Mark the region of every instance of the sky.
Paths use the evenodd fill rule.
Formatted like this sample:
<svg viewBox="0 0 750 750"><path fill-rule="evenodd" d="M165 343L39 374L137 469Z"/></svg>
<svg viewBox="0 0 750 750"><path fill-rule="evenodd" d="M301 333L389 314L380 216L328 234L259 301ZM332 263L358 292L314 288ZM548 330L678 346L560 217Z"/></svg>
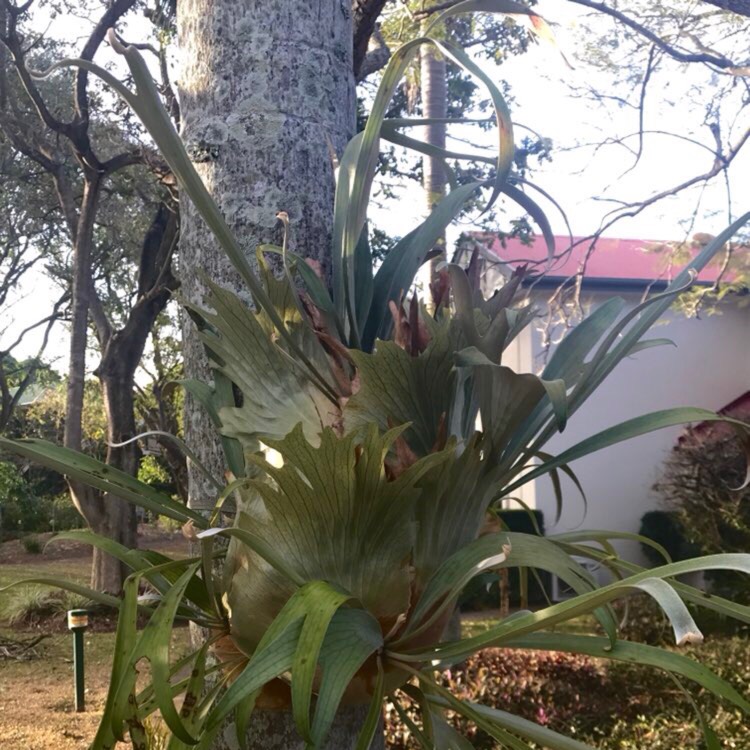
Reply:
<svg viewBox="0 0 750 750"><path fill-rule="evenodd" d="M552 24L559 48L546 44L533 45L529 52L497 66L485 61L480 63L494 80L507 79L513 94L512 113L514 121L553 140L553 159L535 170L532 178L562 205L575 235L586 235L596 231L610 205L600 199L640 200L710 167L711 155L700 147L677 138L662 136L647 137L640 164L628 172L635 158L623 146L612 146L596 151L579 145L602 140L608 136L629 134L639 129L636 111L611 105L602 109L571 95L571 89L590 83L604 91L611 89L611 78L576 61L572 69L565 64L560 51L573 60L581 38L583 18L580 8L557 0L540 0L539 10ZM718 233L728 222L726 190L720 179L712 187L663 201L635 218L623 220L604 233L609 236L656 240L682 239L693 231ZM654 93L646 104L644 128L678 133L711 145L711 133L702 124L704 104L694 90L700 82L697 71L690 69L653 82ZM393 234L404 235L422 210L421 194L417 188L407 188L393 205L375 211L375 220ZM38 315L40 300L56 295L55 285L39 273L25 282L14 308L14 328ZM733 211L750 204L750 183L735 178L750 171L750 148L736 161ZM449 131L458 139L449 144L456 149L466 149L465 139L490 147L493 136L463 125ZM59 325L46 354L61 371L65 367L67 340L65 329ZM55 27L57 35L79 34L81 30L81 19L56 18ZM556 209L547 203L544 207L557 234L565 235L565 224ZM131 24L125 35L133 41L148 33L144 24ZM40 337L31 337L19 354L34 354ZM101 59L111 59L111 52L103 47ZM748 121L739 121L735 128L747 127ZM457 236L458 227L448 237ZM688 221L695 216L692 228Z"/></svg>

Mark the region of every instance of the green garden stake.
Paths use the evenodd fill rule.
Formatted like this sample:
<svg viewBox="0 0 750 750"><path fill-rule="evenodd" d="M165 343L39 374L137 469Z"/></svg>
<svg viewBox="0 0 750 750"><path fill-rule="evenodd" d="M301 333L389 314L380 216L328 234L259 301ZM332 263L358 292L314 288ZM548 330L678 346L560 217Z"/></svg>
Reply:
<svg viewBox="0 0 750 750"><path fill-rule="evenodd" d="M85 684L84 659L84 633L88 626L88 612L83 609L68 610L68 628L72 631L74 636L73 659L74 675L75 697L75 708L76 712L85 712Z"/></svg>

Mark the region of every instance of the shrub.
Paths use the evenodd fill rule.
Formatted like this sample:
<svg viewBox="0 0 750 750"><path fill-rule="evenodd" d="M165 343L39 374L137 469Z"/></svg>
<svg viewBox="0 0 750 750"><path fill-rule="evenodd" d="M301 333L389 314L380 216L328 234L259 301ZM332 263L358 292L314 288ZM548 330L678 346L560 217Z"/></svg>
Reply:
<svg viewBox="0 0 750 750"><path fill-rule="evenodd" d="M4 537L13 538L28 532L39 533L65 530L83 527L83 520L73 504L67 492L54 497L44 496L40 497L36 496L25 490L0 503L0 527Z"/></svg>
<svg viewBox="0 0 750 750"><path fill-rule="evenodd" d="M49 530L54 531L60 531L85 527L84 520L74 505L69 492L65 492L51 499L51 516L48 523Z"/></svg>
<svg viewBox="0 0 750 750"><path fill-rule="evenodd" d="M609 694L614 690L604 668L588 657L555 652L540 652L503 649L487 649L469 658L461 667L443 672L440 683L461 700L477 702L515 714L557 730L566 730L579 716L606 711ZM392 704L386 704L386 731L387 747L395 749L410 749L419 747ZM497 746L495 742L471 725L459 720L454 716L451 722L469 737L474 747L491 749ZM401 705L413 721L417 717L406 699Z"/></svg>
<svg viewBox="0 0 750 750"><path fill-rule="evenodd" d="M140 462L138 472L138 479L141 481L169 494L175 494L175 488L174 483L168 471L158 457L150 454L143 456Z"/></svg>
<svg viewBox="0 0 750 750"><path fill-rule="evenodd" d="M53 592L46 588L35 586L25 586L17 591L4 602L3 614L9 624L15 626L33 624L59 614L62 595L58 592Z"/></svg>
<svg viewBox="0 0 750 750"><path fill-rule="evenodd" d="M29 535L22 538L21 542L26 552L30 554L41 554L42 550L42 545L38 538L32 535Z"/></svg>
<svg viewBox="0 0 750 750"><path fill-rule="evenodd" d="M637 664L611 663L563 653L488 649L469 658L461 669L445 670L440 682L458 697L510 712L568 734L601 750L670 750L702 747L693 706L668 675ZM750 652L747 639L735 637L709 640L701 646L688 648L688 655L700 655L703 662L745 695L750 691ZM742 750L748 748L746 724L740 712L701 695L701 702L706 701L705 714L722 738L724 748ZM419 747L410 730L400 718L393 704L386 704L386 745L393 750L411 750ZM489 738L453 715L450 722L469 736L474 747L489 750L498 746ZM417 714L405 697L398 705L418 727ZM696 695L689 682L686 686Z"/></svg>
<svg viewBox="0 0 750 750"><path fill-rule="evenodd" d="M3 616L9 625L16 626L34 626L51 621L62 623L70 609L86 609L90 610L98 606L86 597L68 592L50 589L39 586L24 586L14 591L3 604Z"/></svg>
<svg viewBox="0 0 750 750"><path fill-rule="evenodd" d="M646 513L642 516L639 534L650 539L663 547L674 561L689 559L701 553L699 547L688 541L683 524L678 514L672 511L654 510ZM655 548L643 543L641 547L644 554L651 564L655 566L664 564L664 558Z"/></svg>
<svg viewBox="0 0 750 750"><path fill-rule="evenodd" d="M750 548L750 487L741 488L745 480L746 458L741 441L731 429L697 427L687 430L680 439L665 464L662 479L654 486L662 497L666 509L671 511L684 532L687 540L702 554L745 552ZM706 573L717 593L750 603L750 585L747 579L727 571Z"/></svg>

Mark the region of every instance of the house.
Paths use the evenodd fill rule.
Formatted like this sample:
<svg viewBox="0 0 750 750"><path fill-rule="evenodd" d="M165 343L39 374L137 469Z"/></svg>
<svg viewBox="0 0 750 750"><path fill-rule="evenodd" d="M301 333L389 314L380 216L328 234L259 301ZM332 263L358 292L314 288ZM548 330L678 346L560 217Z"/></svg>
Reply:
<svg viewBox="0 0 750 750"><path fill-rule="evenodd" d="M572 419L565 431L552 439L545 449L554 454L618 422L652 411L679 406L694 406L717 410L739 398L750 387L750 308L741 295L729 295L717 313L690 318L678 311L670 311L652 331L652 337L667 337L677 345L647 349L622 362ZM587 493L588 508L584 518L584 505L567 477L564 509L560 521L555 525L555 497L551 484L543 477L524 489L522 500L544 512L547 534L582 528L638 532L643 513L657 507L659 500L651 488L660 475L662 463L681 434L680 427L660 431L605 449L571 465ZM664 255L643 250L653 244L641 240L601 239L589 261L581 289L581 302L589 311L614 295L624 298L628 309L640 302L645 292L662 290L668 282L671 269L664 265ZM544 309L552 291L575 275L588 245L582 243L568 257L556 262L528 289L532 302ZM505 363L519 371L540 371L544 364L542 320L539 325L528 327L508 351ZM482 243L508 265L516 266L532 260L543 270L548 250L540 239L530 247L513 240L504 243L482 234ZM618 545L621 553L636 561L643 562L639 544L624 541ZM716 280L718 269L712 266L701 273L696 282L710 285ZM556 248L568 247L570 238L557 238Z"/></svg>

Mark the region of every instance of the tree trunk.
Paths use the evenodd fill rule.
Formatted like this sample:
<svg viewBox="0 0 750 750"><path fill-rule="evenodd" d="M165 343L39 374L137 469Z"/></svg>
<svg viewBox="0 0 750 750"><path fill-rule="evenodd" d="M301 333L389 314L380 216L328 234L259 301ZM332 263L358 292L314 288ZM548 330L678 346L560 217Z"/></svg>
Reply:
<svg viewBox="0 0 750 750"><path fill-rule="evenodd" d="M422 111L423 117L443 119L447 117L447 78L446 61L433 46L423 46L420 53L420 76ZM423 156L423 183L425 206L425 215L429 214L437 203L445 196L446 175L441 161L435 157ZM423 127L423 140L430 145L445 148L446 140L446 124L436 123ZM430 265L430 276L434 275L437 265L445 259L445 235L436 242L436 248L442 251L440 256L433 259Z"/></svg>
<svg viewBox="0 0 750 750"><path fill-rule="evenodd" d="M282 209L290 216L290 249L325 262L330 248L334 184L331 148L339 155L354 131L355 113L351 14L348 0L317 0L305 4L288 0L181 0L176 11L181 55L180 94L183 138L198 170L251 261L258 243L280 241L276 215ZM181 293L190 301L203 304L205 292L201 274L238 292L239 278L188 201L182 207L180 255ZM186 397L185 438L218 477L225 470L212 425L200 405ZM185 321L183 334L186 377L210 380L203 351L189 319ZM204 477L190 467L190 506L201 510L212 506L214 493Z"/></svg>
<svg viewBox="0 0 750 750"><path fill-rule="evenodd" d="M331 150L340 156L355 127L355 107L350 0L315 0L305 3L286 0L181 0L177 7L179 43L181 50L180 98L183 136L195 165L251 261L257 243L280 241L276 212L285 210L290 218L290 247L303 255L319 259L327 270L335 186ZM190 301L204 304L205 289L200 274L242 293L237 275L188 201L182 204L181 265L182 294ZM204 410L190 398L186 398L185 439L218 476L225 469L214 430ZM260 714L254 719L249 746L269 750L301 747L289 713ZM190 322L184 322L185 377L209 380L205 356ZM190 469L189 505L200 510L212 507L216 494L201 475ZM353 748L363 711L343 710L355 718L338 722L333 748ZM217 747L232 747L230 740L221 740Z"/></svg>
<svg viewBox="0 0 750 750"><path fill-rule="evenodd" d="M73 246L73 273L71 299L71 325L67 389L66 395L64 435L64 447L77 451L81 451L83 434L82 429L87 341L91 290L90 281L90 268L94 226L101 186L100 178L97 172L93 171L85 175L83 194L77 220L70 223ZM72 479L67 480L74 504L85 520L88 526L97 532L106 534L106 516L103 512L99 493L92 488ZM95 550L95 558L92 567L92 584L94 588L106 579L107 591L116 593L120 592L120 582L114 589L111 571L105 576L97 577L97 562L101 563L101 553Z"/></svg>
<svg viewBox="0 0 750 750"><path fill-rule="evenodd" d="M82 419L90 290L89 280L90 272L92 238L100 188L100 182L98 174L94 173L85 179L79 219L74 229L73 242L73 275L71 301L71 326L64 436L65 447L80 451L82 442Z"/></svg>
<svg viewBox="0 0 750 750"><path fill-rule="evenodd" d="M286 712L256 711L253 715L253 720L247 736L247 747L256 750L305 750L307 746L298 733L290 714ZM355 750L358 735L367 713L367 706L344 707L338 712L335 723L324 747L325 750ZM230 724L212 746L212 750L240 750L234 726ZM369 750L382 750L385 746L382 732L371 745Z"/></svg>
<svg viewBox="0 0 750 750"><path fill-rule="evenodd" d="M140 453L136 442L122 447L111 447L111 444L121 443L133 437L135 433L134 402L133 398L134 386L133 376L135 367L130 367L128 362L122 367L100 367L98 372L102 387L105 408L107 416L107 440L110 445L107 451L106 464L133 476L137 475ZM93 530L130 548L137 548L137 523L136 510L133 505L110 493L106 493L98 498L101 505L100 520ZM119 593L129 569L118 560L94 548L91 585L94 590Z"/></svg>
<svg viewBox="0 0 750 750"><path fill-rule="evenodd" d="M137 474L140 455L137 443L117 448L111 445L129 440L136 434L134 408L134 377L154 321L167 304L176 281L170 270L170 261L178 227L177 215L164 204L160 206L142 245L139 275L138 297L122 329L113 332L91 282L91 251L93 239L93 225L100 183L87 180L75 236L73 306L70 371L66 403L65 446L77 450L82 450L82 418L85 375L86 341L89 317L94 319L103 355L95 373L101 382L107 421L107 464L133 476ZM129 547L137 547L137 520L135 507L111 493L103 494L78 482L68 481L77 508L93 531ZM114 594L120 594L128 568L115 559L94 548L91 579L93 589Z"/></svg>

